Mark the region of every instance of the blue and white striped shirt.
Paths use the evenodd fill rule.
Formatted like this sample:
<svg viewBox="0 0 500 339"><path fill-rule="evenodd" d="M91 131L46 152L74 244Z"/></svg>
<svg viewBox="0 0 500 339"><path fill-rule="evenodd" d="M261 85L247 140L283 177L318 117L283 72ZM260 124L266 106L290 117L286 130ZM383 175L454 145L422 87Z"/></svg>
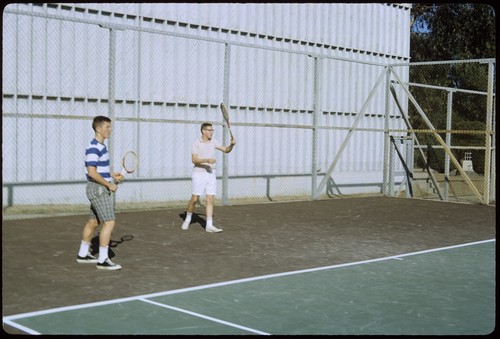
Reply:
<svg viewBox="0 0 500 339"><path fill-rule="evenodd" d="M85 170L86 176L88 181L94 181L88 174L87 166L93 166L97 168L97 171L106 181L111 182L109 154L105 145L94 138L89 144L86 150L85 166Z"/></svg>

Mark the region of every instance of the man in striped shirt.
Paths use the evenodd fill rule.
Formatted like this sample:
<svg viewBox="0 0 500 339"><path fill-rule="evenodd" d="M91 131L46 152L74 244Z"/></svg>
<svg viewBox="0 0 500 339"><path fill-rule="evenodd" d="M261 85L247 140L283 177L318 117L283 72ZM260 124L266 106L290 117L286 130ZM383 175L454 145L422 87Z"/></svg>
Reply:
<svg viewBox="0 0 500 339"><path fill-rule="evenodd" d="M112 173L110 170L110 162L109 155L104 141L111 135L111 121L108 117L102 116L98 116L93 119L92 127L95 132L95 137L87 146L85 159L86 177L88 181L86 189L86 195L90 202L90 218L84 226L83 231L82 239L77 257L77 263L91 263L96 264L98 269L109 270L116 270L121 269L121 266L112 262L108 256L108 251L112 232L115 225L115 217L113 193L117 190L117 183L121 181L124 177L119 173ZM102 225L99 235L99 253L98 258L94 257L89 251L92 238L100 222ZM116 180L115 184L112 179Z"/></svg>

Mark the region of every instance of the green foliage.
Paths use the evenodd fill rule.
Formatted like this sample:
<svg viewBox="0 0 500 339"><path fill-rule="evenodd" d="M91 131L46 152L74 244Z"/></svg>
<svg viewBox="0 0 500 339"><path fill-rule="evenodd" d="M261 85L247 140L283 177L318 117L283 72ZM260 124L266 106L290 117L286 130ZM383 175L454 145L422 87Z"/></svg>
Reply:
<svg viewBox="0 0 500 339"><path fill-rule="evenodd" d="M496 52L495 36L496 31L495 12L493 6L486 4L464 3L445 3L441 4L414 4L412 10L413 23L410 44L411 61L460 60L488 58L495 58Z"/></svg>
<svg viewBox="0 0 500 339"><path fill-rule="evenodd" d="M412 62L481 59L496 57L496 25L494 8L488 4L462 3L422 4L412 4L412 24L410 44L410 54ZM458 63L427 66L423 65L410 67L410 82L421 84L483 92L488 90L488 66L475 63ZM486 118L486 96L470 93L454 92L452 104L452 130L465 130L484 131ZM435 129L446 129L448 91L411 86L410 90ZM457 146L484 146L486 137L482 134L452 134L452 145ZM440 172L444 171L444 150L429 146L425 153L430 167ZM425 129L429 128L415 107L410 103L409 112L410 121L414 129ZM472 159L475 173L484 173L484 150L472 150ZM436 145L435 137L431 134L422 134L418 136L421 145ZM464 157L465 149L454 149L453 154L460 162ZM415 160L417 165L425 167L424 161L417 151ZM449 169L454 170L453 163ZM445 138L444 134L440 137Z"/></svg>

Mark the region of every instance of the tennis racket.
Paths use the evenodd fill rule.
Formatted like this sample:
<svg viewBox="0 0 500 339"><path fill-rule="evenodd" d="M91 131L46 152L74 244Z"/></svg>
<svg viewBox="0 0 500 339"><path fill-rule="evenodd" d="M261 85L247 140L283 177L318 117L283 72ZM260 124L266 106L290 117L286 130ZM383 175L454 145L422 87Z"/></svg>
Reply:
<svg viewBox="0 0 500 339"><path fill-rule="evenodd" d="M122 166L121 175L124 176L127 174L131 174L132 173L137 169L138 165L138 157L136 152L132 151L128 151L123 157L122 162Z"/></svg>
<svg viewBox="0 0 500 339"><path fill-rule="evenodd" d="M224 103L221 103L220 106L225 122L226 121L231 137L232 140L234 137L231 130L229 117L229 113L227 108Z"/></svg>

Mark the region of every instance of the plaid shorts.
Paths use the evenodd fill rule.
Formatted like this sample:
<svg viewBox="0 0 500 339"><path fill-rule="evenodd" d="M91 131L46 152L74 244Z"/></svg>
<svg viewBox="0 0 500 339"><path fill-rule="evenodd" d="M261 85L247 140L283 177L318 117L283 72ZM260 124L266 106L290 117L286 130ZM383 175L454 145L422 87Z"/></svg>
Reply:
<svg viewBox="0 0 500 339"><path fill-rule="evenodd" d="M86 194L91 204L90 209L90 218L96 219L100 222L112 221L115 220L114 201L113 197L113 193L106 187L98 183L89 181L86 188Z"/></svg>

